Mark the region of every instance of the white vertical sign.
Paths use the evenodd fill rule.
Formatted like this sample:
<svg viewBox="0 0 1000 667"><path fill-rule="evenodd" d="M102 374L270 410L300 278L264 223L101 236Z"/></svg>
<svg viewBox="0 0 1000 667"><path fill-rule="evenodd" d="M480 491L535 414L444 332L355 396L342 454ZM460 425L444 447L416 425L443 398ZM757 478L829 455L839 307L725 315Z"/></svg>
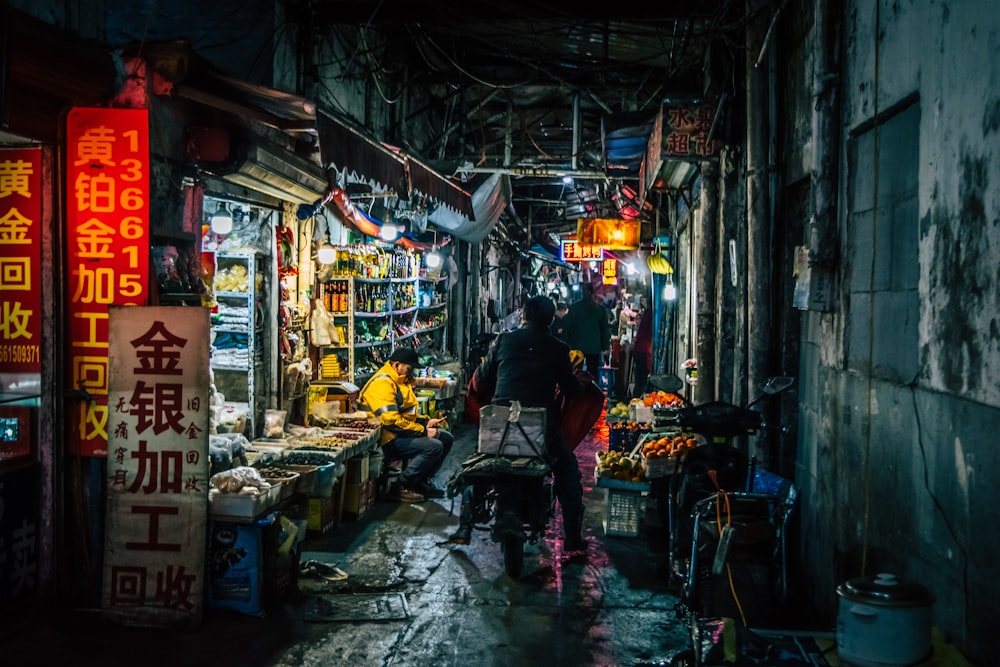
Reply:
<svg viewBox="0 0 1000 667"><path fill-rule="evenodd" d="M129 625L164 627L196 626L202 621L204 602L208 481L210 468L208 444L209 312L203 308L110 306L109 311L109 342L107 500L104 550L103 613L106 618Z"/></svg>

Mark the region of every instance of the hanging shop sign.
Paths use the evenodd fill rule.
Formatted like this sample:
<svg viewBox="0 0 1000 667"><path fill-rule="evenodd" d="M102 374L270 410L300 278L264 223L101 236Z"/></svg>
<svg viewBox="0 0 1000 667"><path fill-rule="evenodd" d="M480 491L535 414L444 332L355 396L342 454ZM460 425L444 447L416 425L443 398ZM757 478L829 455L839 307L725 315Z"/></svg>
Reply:
<svg viewBox="0 0 1000 667"><path fill-rule="evenodd" d="M130 625L157 627L197 625L202 619L206 570L204 561L210 464L208 455L209 315L207 309L184 307L141 307L109 307L108 380L109 415L102 613L107 619Z"/></svg>
<svg viewBox="0 0 1000 667"><path fill-rule="evenodd" d="M0 373L40 373L41 309L41 282L40 278L41 246L42 154L39 148L0 149Z"/></svg>
<svg viewBox="0 0 1000 667"><path fill-rule="evenodd" d="M610 285L617 285L617 277L618 259L611 257L604 258L602 265L602 270L603 284Z"/></svg>
<svg viewBox="0 0 1000 667"><path fill-rule="evenodd" d="M562 240L560 243L561 259L566 262L602 261L603 257L603 248L599 246L589 245L582 245L576 241L572 240Z"/></svg>
<svg viewBox="0 0 1000 667"><path fill-rule="evenodd" d="M639 248L640 230L640 220L589 218L578 218L576 242L581 245L592 245L614 250L634 250Z"/></svg>
<svg viewBox="0 0 1000 667"><path fill-rule="evenodd" d="M710 106L695 106L689 107L676 106L665 108L663 120L663 150L666 156L676 158L689 158L698 159L710 157L718 157L722 144L717 140L710 140L709 136L714 120L714 109Z"/></svg>
<svg viewBox="0 0 1000 667"><path fill-rule="evenodd" d="M68 412L70 422L69 441L71 449L87 456L107 455L108 420L107 381L108 309L110 305L144 305L147 300L149 261L149 131L147 109L103 108L72 108L66 121L67 227L69 338L67 343L68 371L71 388L85 392L86 399L78 402L79 407Z"/></svg>

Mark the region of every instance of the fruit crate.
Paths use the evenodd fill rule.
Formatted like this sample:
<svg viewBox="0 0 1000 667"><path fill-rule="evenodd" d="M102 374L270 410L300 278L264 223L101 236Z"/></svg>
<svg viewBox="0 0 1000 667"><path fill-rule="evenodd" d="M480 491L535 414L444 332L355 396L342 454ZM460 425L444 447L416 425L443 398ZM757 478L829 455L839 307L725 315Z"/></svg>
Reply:
<svg viewBox="0 0 1000 667"><path fill-rule="evenodd" d="M631 426L632 422L620 422L616 423L609 423L608 450L613 451L627 452L632 450L640 438L651 432L650 426L646 425Z"/></svg>
<svg viewBox="0 0 1000 667"><path fill-rule="evenodd" d="M605 501L603 527L606 536L635 537L639 536L641 517L645 499L640 491L623 490L605 486Z"/></svg>

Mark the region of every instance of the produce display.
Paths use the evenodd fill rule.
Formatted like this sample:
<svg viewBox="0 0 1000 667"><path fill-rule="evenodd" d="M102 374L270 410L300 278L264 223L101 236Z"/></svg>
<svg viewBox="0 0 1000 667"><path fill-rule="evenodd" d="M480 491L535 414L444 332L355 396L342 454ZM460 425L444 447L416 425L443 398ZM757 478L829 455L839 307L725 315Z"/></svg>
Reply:
<svg viewBox="0 0 1000 667"><path fill-rule="evenodd" d="M697 439L689 435L679 433L672 435L665 435L647 440L642 446L641 455L647 459L666 458L671 457L678 458L682 457L688 452L697 447L699 443Z"/></svg>
<svg viewBox="0 0 1000 667"><path fill-rule="evenodd" d="M595 475L599 478L612 479L629 482L646 482L645 473L641 461L630 458L627 453L615 451L597 451L597 465L595 469Z"/></svg>
<svg viewBox="0 0 1000 667"><path fill-rule="evenodd" d="M633 399L633 402L637 401L641 401L643 406L650 407L657 407L676 408L680 407L684 404L684 400L679 396L675 394L658 390L658 391L648 393L643 395L642 399Z"/></svg>

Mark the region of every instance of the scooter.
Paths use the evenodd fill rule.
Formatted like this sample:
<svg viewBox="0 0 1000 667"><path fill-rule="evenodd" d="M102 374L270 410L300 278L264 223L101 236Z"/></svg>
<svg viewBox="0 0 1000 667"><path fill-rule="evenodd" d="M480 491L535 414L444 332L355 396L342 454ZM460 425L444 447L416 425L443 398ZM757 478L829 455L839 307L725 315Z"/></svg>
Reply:
<svg viewBox="0 0 1000 667"><path fill-rule="evenodd" d="M543 416L540 426L526 428L521 422L522 412L538 419L537 411L524 411L516 403L505 409L506 419L498 442L493 442L484 452L481 438L480 452L463 462L448 482L447 493L449 497L461 496L471 507L474 529L489 530L492 540L500 544L505 572L513 579L520 578L523 568L525 542L534 544L544 533L554 514L555 501L553 473L545 457L545 424ZM482 430L486 421L485 410L495 410L497 406L485 406L480 421Z"/></svg>
<svg viewBox="0 0 1000 667"><path fill-rule="evenodd" d="M776 376L762 382L761 395L744 407L718 401L661 411L654 409L653 430L677 429L694 435L701 444L687 453L674 474L670 476L666 493L670 546L668 554L672 585L680 590L681 600L695 617L732 616L759 625L766 620L770 600L784 598L787 584L784 535L797 492L789 482L756 466L755 459L748 455L745 437L763 430L787 430L767 423L762 413L751 408L758 402L787 390L793 383L792 377ZM675 376L653 376L649 383L674 394L684 383ZM755 581L765 589L740 597L738 592L740 579Z"/></svg>

